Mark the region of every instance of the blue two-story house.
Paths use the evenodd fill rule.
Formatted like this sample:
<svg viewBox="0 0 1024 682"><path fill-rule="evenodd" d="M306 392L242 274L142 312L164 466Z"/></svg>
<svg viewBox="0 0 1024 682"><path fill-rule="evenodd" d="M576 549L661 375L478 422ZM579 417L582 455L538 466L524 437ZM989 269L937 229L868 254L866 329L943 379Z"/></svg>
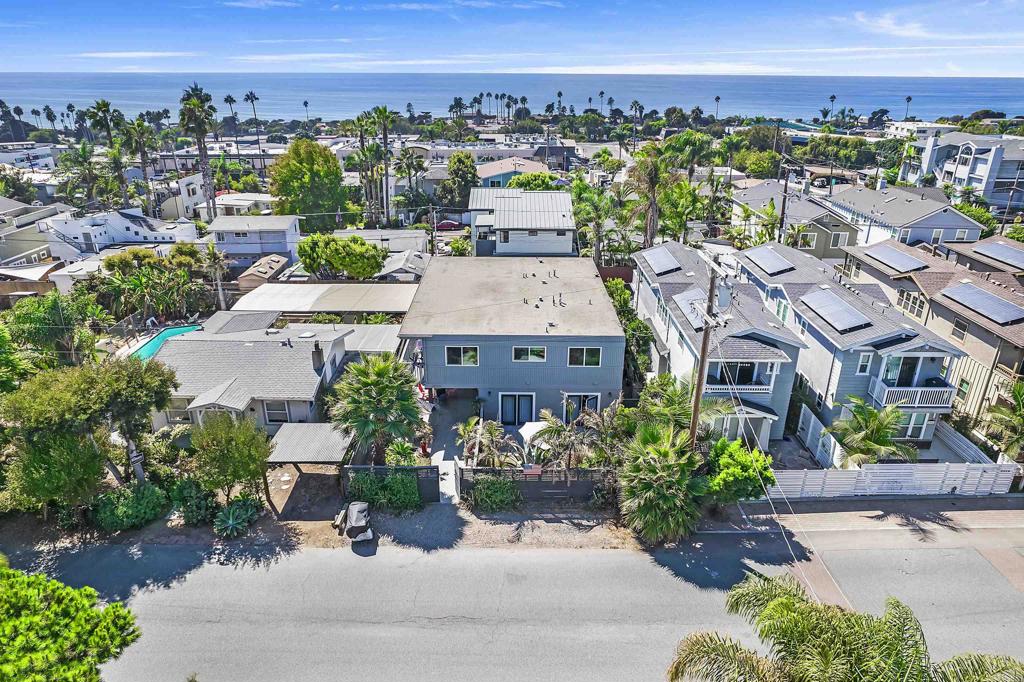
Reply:
<svg viewBox="0 0 1024 682"><path fill-rule="evenodd" d="M753 286L724 276L719 281L715 308L719 324L713 330L704 396L732 401L735 413L717 421L715 428L728 438L742 437L752 445L767 447L770 441L782 438L799 355L805 346L764 304ZM694 249L677 242L668 242L634 254L637 275L635 303L638 315L654 329L655 341L652 348L653 372L659 374L669 373L680 379L693 381L705 325L710 266Z"/></svg>
<svg viewBox="0 0 1024 682"><path fill-rule="evenodd" d="M799 357L797 382L813 396L815 412L825 427L842 417L851 396L861 397L877 408L898 404L903 414L899 438L924 448L932 439L938 416L951 412L955 390L946 380L962 351L892 307L881 288L873 284L846 284L830 265L792 248L774 243L736 253L739 276L755 285L765 301L808 347Z"/></svg>
<svg viewBox="0 0 1024 682"><path fill-rule="evenodd" d="M511 427L535 420L544 407L564 418L569 410L577 416L583 408L599 410L618 398L622 387L626 338L593 260L582 258L489 257L470 258L438 257L430 260L398 335L416 345L415 371L423 387L436 394L452 391L468 392L481 402L483 416Z"/></svg>

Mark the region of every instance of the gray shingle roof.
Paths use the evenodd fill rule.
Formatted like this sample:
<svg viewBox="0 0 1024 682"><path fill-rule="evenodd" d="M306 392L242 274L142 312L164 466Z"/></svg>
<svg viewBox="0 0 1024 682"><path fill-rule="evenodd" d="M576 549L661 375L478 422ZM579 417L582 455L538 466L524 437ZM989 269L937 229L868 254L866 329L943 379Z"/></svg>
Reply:
<svg viewBox="0 0 1024 682"><path fill-rule="evenodd" d="M784 183L777 180L767 180L759 184L733 193L733 201L749 206L752 210L761 213L767 210L770 202L773 201L776 215L781 215ZM811 197L801 193L795 184L790 184L786 200L786 226L803 224L827 213L828 209Z"/></svg>
<svg viewBox="0 0 1024 682"><path fill-rule="evenodd" d="M507 229L569 230L575 229L571 196L567 191L528 191L515 188L482 188L478 187L471 190L469 205L470 211L492 211L494 215L494 228L498 230Z"/></svg>
<svg viewBox="0 0 1024 682"><path fill-rule="evenodd" d="M889 247L913 257L925 263L927 271L936 272L951 272L956 268L955 263L934 255L925 249L907 245L894 239L889 239L885 241L869 245L851 246L843 247L843 250L853 258L862 262L882 272L888 276L894 278L909 276L910 272L901 273L872 255L869 251L877 254L883 251L872 251L883 246Z"/></svg>
<svg viewBox="0 0 1024 682"><path fill-rule="evenodd" d="M259 216L219 216L207 227L211 231L280 231L288 229L297 216L291 215L263 215Z"/></svg>
<svg viewBox="0 0 1024 682"><path fill-rule="evenodd" d="M1001 235L994 235L972 243L947 243L946 247L955 253L964 255L999 271L1016 274L1021 272L1021 268L1017 268L1010 264L975 251L977 247L989 244L1002 244L1020 250L1024 250L1024 243L1019 242Z"/></svg>
<svg viewBox="0 0 1024 682"><path fill-rule="evenodd" d="M257 312L217 311L211 317L202 323L202 330L214 334L219 334L255 330L264 330L270 327L279 317L279 312Z"/></svg>
<svg viewBox="0 0 1024 682"><path fill-rule="evenodd" d="M818 259L806 252L778 243L773 243L754 247L732 254L736 260L762 280L770 279L772 283L819 281L831 279L835 274L835 268L830 264ZM777 254L789 262L794 269L771 277L755 263L751 259L749 255L753 250L767 247L771 249Z"/></svg>
<svg viewBox="0 0 1024 682"><path fill-rule="evenodd" d="M873 216L880 222L897 227L911 223L939 211L947 211L958 213L949 204L915 194L890 189L874 190L862 187L853 187L823 199L827 203L843 207L861 214Z"/></svg>

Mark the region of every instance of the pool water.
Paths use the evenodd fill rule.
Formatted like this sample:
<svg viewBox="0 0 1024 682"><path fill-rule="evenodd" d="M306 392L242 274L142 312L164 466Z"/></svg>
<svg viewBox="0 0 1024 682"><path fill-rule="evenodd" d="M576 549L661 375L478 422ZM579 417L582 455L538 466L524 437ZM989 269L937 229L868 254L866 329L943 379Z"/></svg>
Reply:
<svg viewBox="0 0 1024 682"><path fill-rule="evenodd" d="M188 326L169 327L161 331L142 346L131 354L145 361L155 355L160 349L166 340L175 336L201 329L200 325L186 325Z"/></svg>

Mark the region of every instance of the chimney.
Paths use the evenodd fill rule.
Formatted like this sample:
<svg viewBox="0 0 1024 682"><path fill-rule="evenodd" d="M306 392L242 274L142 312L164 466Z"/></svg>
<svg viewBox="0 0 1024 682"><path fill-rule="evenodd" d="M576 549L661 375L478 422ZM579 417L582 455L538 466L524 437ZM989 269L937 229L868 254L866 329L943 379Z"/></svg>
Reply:
<svg viewBox="0 0 1024 682"><path fill-rule="evenodd" d="M314 370L317 374L320 374L324 366L324 354L319 341L314 341L312 353L312 362Z"/></svg>
<svg viewBox="0 0 1024 682"><path fill-rule="evenodd" d="M883 176L878 178L877 189L880 190L885 190L887 187L887 179Z"/></svg>

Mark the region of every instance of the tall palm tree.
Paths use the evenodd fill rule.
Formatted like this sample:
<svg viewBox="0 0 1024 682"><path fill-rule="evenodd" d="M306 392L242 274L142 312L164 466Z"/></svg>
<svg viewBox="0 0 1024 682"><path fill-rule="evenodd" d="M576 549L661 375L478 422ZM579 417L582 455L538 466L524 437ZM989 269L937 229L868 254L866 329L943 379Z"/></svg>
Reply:
<svg viewBox="0 0 1024 682"><path fill-rule="evenodd" d="M139 157L145 190L146 206L146 213L151 216L155 214L149 179L149 153L157 148L157 141L155 131L146 121L142 114L132 121L127 121L122 124L120 129L125 149L128 153Z"/></svg>
<svg viewBox="0 0 1024 682"><path fill-rule="evenodd" d="M35 121L35 125L37 129L41 128L41 123L40 119L42 112L38 108L34 108L30 110L30 114L34 117Z"/></svg>
<svg viewBox="0 0 1024 682"><path fill-rule="evenodd" d="M560 89L556 94L557 100L557 112L560 116L562 113L562 101L563 93Z"/></svg>
<svg viewBox="0 0 1024 682"><path fill-rule="evenodd" d="M239 142L239 120L232 106L238 101L230 94L228 94L223 98L223 102L229 107L229 112L233 122L233 126L236 149L236 153L239 163L241 163L241 152Z"/></svg>
<svg viewBox="0 0 1024 682"><path fill-rule="evenodd" d="M665 161L662 147L653 143L649 143L635 155L636 164L629 169L627 179L625 184L629 191L636 193L639 199L631 212L631 221L641 217L644 221L644 248L652 247L660 225L660 213L659 196L664 187L676 180L676 175Z"/></svg>
<svg viewBox="0 0 1024 682"><path fill-rule="evenodd" d="M45 105L43 108L43 114L45 118L50 124L53 131L56 132L55 124L57 117L54 111L50 105Z"/></svg>
<svg viewBox="0 0 1024 682"><path fill-rule="evenodd" d="M664 148L667 159L673 166L686 168L687 180L692 183L697 167L708 166L713 160L716 154L713 147L714 141L710 135L692 130L686 130L670 137L664 142Z"/></svg>
<svg viewBox="0 0 1024 682"><path fill-rule="evenodd" d="M1015 459L1019 459L1024 448L1024 382L1018 380L1011 389L1011 402L1007 405L999 403L990 406L987 412L992 428L999 439L1000 445L1007 456Z"/></svg>
<svg viewBox="0 0 1024 682"><path fill-rule="evenodd" d="M835 94L832 94L829 98L830 103L829 120L831 120L834 109L834 104L837 98Z"/></svg>
<svg viewBox="0 0 1024 682"><path fill-rule="evenodd" d="M908 120L909 118L909 107L912 101L912 96L907 95L905 99L906 104L905 119L903 120Z"/></svg>
<svg viewBox="0 0 1024 682"><path fill-rule="evenodd" d="M605 222L612 218L615 212L615 206L613 198L603 188L594 188L581 181L579 185L573 183L573 207L577 225L589 225L593 235L593 258L597 266L603 265L603 234ZM575 189L580 186L579 192Z"/></svg>
<svg viewBox="0 0 1024 682"><path fill-rule="evenodd" d="M758 651L747 647L733 638L713 632L694 632L681 641L667 673L670 682L886 682L1009 682L1024 679L1024 664L1011 658L985 654L963 654L939 663L932 662L921 624L908 607L896 599L888 598L883 615L864 614L812 600L798 581L791 575L767 577L753 572L728 592L726 610L747 620L763 644Z"/></svg>
<svg viewBox="0 0 1024 682"><path fill-rule="evenodd" d="M719 116L719 107L721 99L721 97L716 95L714 99L716 107L715 112L715 119L718 120Z"/></svg>
<svg viewBox="0 0 1024 682"><path fill-rule="evenodd" d="M85 140L78 145L73 147L59 156L55 175L58 180L61 193L66 197L69 202L77 206L82 205L87 206L97 199L99 186L101 181L101 175L93 159L95 148ZM84 201L78 201L77 196L80 191Z"/></svg>
<svg viewBox="0 0 1024 682"><path fill-rule="evenodd" d="M202 255L202 267L213 279L218 296L219 306L219 310L226 310L227 308L223 286L223 278L228 270L228 265L227 258L224 252L218 250L212 242L208 242L206 251Z"/></svg>
<svg viewBox="0 0 1024 682"><path fill-rule="evenodd" d="M98 128L104 132L107 138L107 142L108 146L113 146L113 129L114 113L110 102L104 99L101 99L94 102L93 106L86 109L86 118L91 126Z"/></svg>
<svg viewBox="0 0 1024 682"><path fill-rule="evenodd" d="M488 115L490 115L492 111L491 107L493 98L493 93L489 91L486 93L486 97L488 105Z"/></svg>
<svg viewBox="0 0 1024 682"><path fill-rule="evenodd" d="M302 104L305 110L305 114L307 125L309 122L309 115L308 108L309 104L308 100L303 100Z"/></svg>
<svg viewBox="0 0 1024 682"><path fill-rule="evenodd" d="M197 82L185 90L180 100L179 124L183 132L192 136L196 142L199 162L203 179L204 194L208 221L216 218L216 198L206 140L207 134L211 131L215 119L216 109L212 104L212 96L197 84Z"/></svg>
<svg viewBox="0 0 1024 682"><path fill-rule="evenodd" d="M24 111L22 107L16 104L11 110L13 114L18 120L19 133L22 140L27 139L24 129L22 118Z"/></svg>
<svg viewBox="0 0 1024 682"><path fill-rule="evenodd" d="M385 447L394 440L413 440L421 423L420 409L416 397L415 378L405 362L391 353L364 356L360 361L349 364L336 387L337 400L330 410L331 420L340 428L351 432L355 441L362 446L372 448L375 461L383 461Z"/></svg>
<svg viewBox="0 0 1024 682"><path fill-rule="evenodd" d="M605 90L600 90L598 94L599 99L600 103L600 112L602 116L604 112Z"/></svg>
<svg viewBox="0 0 1024 682"><path fill-rule="evenodd" d="M389 142L389 130L395 126L395 115L387 107L382 105L374 108L371 112L373 119L381 134L384 154L383 167L383 203L385 224L390 225L390 201L388 196L390 191L389 182L391 159L391 152Z"/></svg>
<svg viewBox="0 0 1024 682"><path fill-rule="evenodd" d="M426 165L422 157L410 148L403 148L396 161L399 174L403 174L406 176L409 188L413 190L414 184L414 179L426 171Z"/></svg>
<svg viewBox="0 0 1024 682"><path fill-rule="evenodd" d="M826 431L832 434L843 449L841 464L845 467L859 466L885 459L899 459L909 461L915 461L918 452L912 447L894 440L900 428L903 415L899 405L889 405L880 410L875 409L862 398L849 396L850 402L846 405L849 415L834 422Z"/></svg>
<svg viewBox="0 0 1024 682"><path fill-rule="evenodd" d="M260 138L260 133L259 120L256 111L256 102L260 100L254 91L250 90L245 94L244 99L245 102L251 104L256 130L256 134L259 154L260 154L262 160L263 153Z"/></svg>

